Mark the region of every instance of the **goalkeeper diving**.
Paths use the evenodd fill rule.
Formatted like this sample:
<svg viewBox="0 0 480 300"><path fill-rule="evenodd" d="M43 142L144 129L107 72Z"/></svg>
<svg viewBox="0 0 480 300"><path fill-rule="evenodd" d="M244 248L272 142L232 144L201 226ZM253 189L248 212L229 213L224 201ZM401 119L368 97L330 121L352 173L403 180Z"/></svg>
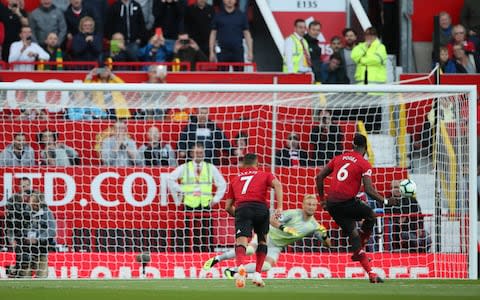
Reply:
<svg viewBox="0 0 480 300"><path fill-rule="evenodd" d="M283 211L280 217L271 216L270 221L270 227L267 242L268 252L262 268L262 272L268 271L277 263L280 253L285 246L290 245L303 238L312 235L321 241L327 247L331 246L330 238L325 227L319 224L313 216L317 208L318 202L315 195L307 194L303 200L302 209L294 209ZM225 260L235 258L235 250L231 249L221 254L211 258L204 263L203 269L208 270L218 263ZM250 255L255 253L257 246L257 238L254 236L247 247L246 254ZM232 268L228 268L224 271L225 277L233 279L237 269ZM255 273L256 263L250 263L245 266L247 273Z"/></svg>

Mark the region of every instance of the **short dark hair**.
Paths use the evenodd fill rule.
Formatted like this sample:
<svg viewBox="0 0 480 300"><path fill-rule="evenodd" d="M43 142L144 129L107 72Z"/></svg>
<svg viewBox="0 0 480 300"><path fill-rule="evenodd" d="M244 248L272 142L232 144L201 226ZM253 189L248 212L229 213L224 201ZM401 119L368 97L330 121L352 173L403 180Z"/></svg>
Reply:
<svg viewBox="0 0 480 300"><path fill-rule="evenodd" d="M377 36L378 38L378 33L376 28L372 27L370 27L366 29L364 35L366 35Z"/></svg>
<svg viewBox="0 0 480 300"><path fill-rule="evenodd" d="M338 53L334 53L330 56L329 60L330 58L330 60L335 59L341 62L342 62L342 58L340 54Z"/></svg>
<svg viewBox="0 0 480 300"><path fill-rule="evenodd" d="M305 20L303 19L299 19L301 18L297 19L294 21L294 26L297 26L298 23L305 23Z"/></svg>
<svg viewBox="0 0 480 300"><path fill-rule="evenodd" d="M357 32L353 28L347 27L348 28L344 28L342 32L342 35L345 36L347 36L345 35L349 32L353 32L356 36L358 36Z"/></svg>
<svg viewBox="0 0 480 300"><path fill-rule="evenodd" d="M336 40L342 41L340 40L342 40L340 36L336 35L334 36L330 39L330 42L332 42Z"/></svg>
<svg viewBox="0 0 480 300"><path fill-rule="evenodd" d="M243 165L247 166L251 166L255 164L258 158L258 156L254 153L248 153L244 156L243 161Z"/></svg>
<svg viewBox="0 0 480 300"><path fill-rule="evenodd" d="M355 148L366 148L367 146L367 141L366 137L363 134L357 133L356 132L353 140L353 144Z"/></svg>
<svg viewBox="0 0 480 300"><path fill-rule="evenodd" d="M311 22L310 23L308 26L308 28L312 28L311 27L319 25L320 27L322 26L320 22L316 20L315 20Z"/></svg>
<svg viewBox="0 0 480 300"><path fill-rule="evenodd" d="M200 142L199 141L195 142L191 147L190 150L192 150L196 147L201 147L199 148L205 149L205 146L203 142Z"/></svg>

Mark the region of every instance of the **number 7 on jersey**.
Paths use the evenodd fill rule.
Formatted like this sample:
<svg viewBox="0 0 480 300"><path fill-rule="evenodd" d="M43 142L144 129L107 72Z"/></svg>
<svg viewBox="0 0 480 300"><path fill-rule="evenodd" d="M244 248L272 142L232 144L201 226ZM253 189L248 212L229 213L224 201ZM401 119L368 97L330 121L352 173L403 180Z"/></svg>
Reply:
<svg viewBox="0 0 480 300"><path fill-rule="evenodd" d="M246 194L248 187L250 184L254 176L252 175L250 176L243 176L239 179L242 181L245 181L242 189L241 194Z"/></svg>

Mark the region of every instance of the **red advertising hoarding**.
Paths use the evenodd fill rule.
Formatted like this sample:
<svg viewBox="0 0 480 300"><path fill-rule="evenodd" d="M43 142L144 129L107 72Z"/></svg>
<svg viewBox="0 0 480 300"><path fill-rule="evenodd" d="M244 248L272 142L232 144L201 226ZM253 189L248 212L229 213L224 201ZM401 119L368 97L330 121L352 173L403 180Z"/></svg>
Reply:
<svg viewBox="0 0 480 300"><path fill-rule="evenodd" d="M101 278L108 279L126 279L143 277L141 264L136 261L136 253L53 253L49 255L49 278L66 279L74 279L78 278L93 279ZM456 254L370 253L373 269L380 277L389 279L402 278L464 278L468 278L467 255ZM267 278L309 278L313 279L332 278L366 278L366 274L357 262L351 262L349 253L328 253L302 254L282 253L277 265L267 272ZM167 253L156 253L151 255L151 261L145 268L146 278L175 278L179 279L210 278L224 278L223 269L234 265L234 260L222 262L207 272L202 269L204 261L212 257L213 253L187 253L183 254ZM0 253L0 261L7 265L15 263L15 256L11 253ZM0 278L6 278L5 268L0 265Z"/></svg>

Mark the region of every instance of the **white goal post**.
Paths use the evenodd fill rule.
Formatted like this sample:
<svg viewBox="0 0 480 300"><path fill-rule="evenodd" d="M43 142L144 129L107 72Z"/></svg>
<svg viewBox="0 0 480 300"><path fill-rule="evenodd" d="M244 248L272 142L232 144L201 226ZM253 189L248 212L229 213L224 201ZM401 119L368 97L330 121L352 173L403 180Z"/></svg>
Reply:
<svg viewBox="0 0 480 300"><path fill-rule="evenodd" d="M477 251L477 89L471 85L267 85L207 84L110 84L2 82L0 86L1 108L14 112L0 120L1 152L22 132L29 144L40 143L36 138L44 131L55 131L54 143L59 142L80 153L79 164L51 165L42 156L49 152L40 145L33 147L35 161L47 165L13 166L0 160L0 168L3 179L0 202L0 222L6 222L0 241L0 278L8 277L7 264L20 268L18 260L21 250L12 245L14 226L31 226L26 219L16 225L10 220L22 206L12 204L18 191L18 181L27 177L43 198L45 211L51 210L56 221L56 241L49 249L47 276L51 278L222 278L222 270L233 263L223 263L208 272L200 270L204 261L214 254L232 246L233 231L232 220L216 205L207 214L208 223L197 223L188 217L199 213L181 209L182 200L170 192L169 174L177 164L150 167L142 163L126 166L106 165L100 149L107 138L115 133L115 120L105 117L76 121L68 120L66 110L76 108L99 108L106 111L117 109L115 100L96 102L95 93L103 94L102 99L115 99L115 94L122 95L126 110L159 110L166 115L158 118L130 119L123 124L139 150L151 128L156 126L164 143L171 143L176 159L180 158L179 138L198 108L209 108L209 118L217 124L231 144L231 150L221 152L217 165L226 181L237 172L238 161L233 162L240 133L245 133L249 148L262 153L261 167L276 174L284 186L288 209L300 208L303 194L315 193L313 178L331 154L348 148L349 136L358 131L367 135L369 143L368 157L374 166L380 192L391 193L390 183L408 177L416 182L418 203L423 210L413 212L375 207L378 217L375 234L368 246L375 270L386 278L450 278L477 279L478 256ZM336 247L327 250L311 237L286 248L276 267L269 271L268 277L310 278L363 277L364 273L349 259L347 242L325 211L315 215L331 232ZM313 144L313 132L324 119L339 128L341 149L317 148ZM65 112L65 117L37 120L19 117L16 111L29 109ZM295 150L295 162L276 157L295 140L305 151L305 159ZM167 111L180 111L186 114L181 120L166 119ZM39 276L38 265L28 267L24 277ZM415 225L397 223L406 218ZM321 158L322 151L331 153ZM81 91L83 97L74 97ZM212 229L203 231L205 225Z"/></svg>

